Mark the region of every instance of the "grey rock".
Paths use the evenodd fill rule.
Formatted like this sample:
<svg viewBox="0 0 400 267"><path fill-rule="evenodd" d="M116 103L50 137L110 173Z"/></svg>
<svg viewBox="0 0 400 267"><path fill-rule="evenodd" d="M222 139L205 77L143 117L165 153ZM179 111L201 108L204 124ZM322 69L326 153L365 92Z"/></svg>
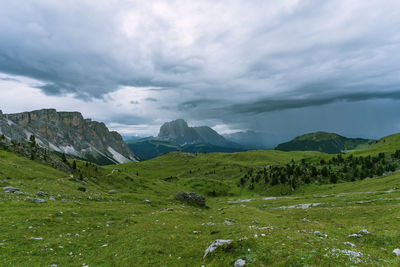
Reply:
<svg viewBox="0 0 400 267"><path fill-rule="evenodd" d="M41 198L34 198L28 197L27 196L26 201L30 201L36 203L44 203L47 201Z"/></svg>
<svg viewBox="0 0 400 267"><path fill-rule="evenodd" d="M118 192L115 190L110 190L109 189L108 194L115 194Z"/></svg>
<svg viewBox="0 0 400 267"><path fill-rule="evenodd" d="M46 197L47 195L47 194L41 191L39 191L38 193L37 191L37 196L42 197Z"/></svg>
<svg viewBox="0 0 400 267"><path fill-rule="evenodd" d="M324 237L326 238L329 236L327 234L323 234L319 231L315 231L314 234L320 237Z"/></svg>
<svg viewBox="0 0 400 267"><path fill-rule="evenodd" d="M56 200L54 196L50 196L49 199L51 201L55 201Z"/></svg>
<svg viewBox="0 0 400 267"><path fill-rule="evenodd" d="M4 187L3 189L4 193L14 193L20 191L20 190L19 188L8 186L10 187Z"/></svg>
<svg viewBox="0 0 400 267"><path fill-rule="evenodd" d="M7 180L3 179L4 180L0 180L0 183L8 184L9 182Z"/></svg>
<svg viewBox="0 0 400 267"><path fill-rule="evenodd" d="M391 252L397 256L400 256L400 249L398 248L396 249L395 249Z"/></svg>
<svg viewBox="0 0 400 267"><path fill-rule="evenodd" d="M234 266L235 267L240 267L245 266L246 262L246 261L242 259L239 259L235 261Z"/></svg>
<svg viewBox="0 0 400 267"><path fill-rule="evenodd" d="M198 195L194 192L178 192L175 196L176 199L182 202L185 202L189 204L198 206L202 207L206 207L206 200L204 196L200 195Z"/></svg>
<svg viewBox="0 0 400 267"><path fill-rule="evenodd" d="M220 240L216 240L207 248L203 257L204 258L209 254L211 254L216 248L225 244L229 244L233 241L231 240L226 240L218 239Z"/></svg>

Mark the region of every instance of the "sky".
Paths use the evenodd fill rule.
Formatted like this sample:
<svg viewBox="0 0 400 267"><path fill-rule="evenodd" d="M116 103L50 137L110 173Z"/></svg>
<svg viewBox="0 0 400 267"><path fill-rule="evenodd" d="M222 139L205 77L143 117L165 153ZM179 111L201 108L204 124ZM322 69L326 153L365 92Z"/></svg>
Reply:
<svg viewBox="0 0 400 267"><path fill-rule="evenodd" d="M86 117L105 122L108 127L125 135L156 135L161 123L183 117L191 126L207 125L221 133L251 130L273 134L283 140L305 133L319 130L339 133L346 136L376 138L400 131L400 0L329 0L286 0L174 1L82 0L76 1L15 0L0 2L0 108L5 114L45 108L55 108L60 111L79 111Z"/></svg>

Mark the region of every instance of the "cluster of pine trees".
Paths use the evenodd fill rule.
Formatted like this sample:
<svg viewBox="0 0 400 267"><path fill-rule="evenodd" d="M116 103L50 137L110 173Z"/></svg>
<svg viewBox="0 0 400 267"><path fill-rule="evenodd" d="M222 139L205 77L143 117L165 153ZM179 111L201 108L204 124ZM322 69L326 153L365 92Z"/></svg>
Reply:
<svg viewBox="0 0 400 267"><path fill-rule="evenodd" d="M240 179L239 184L242 187L246 187L253 190L257 184L261 184L265 186L273 186L279 184L289 184L294 189L301 184L305 184L316 183L321 184L332 183L334 184L340 181L350 181L361 180L394 172L398 168L400 159L400 149L393 154L380 153L375 156L361 156L357 157L350 154L349 156L338 155L334 156L328 160L323 159L318 162L312 161L309 162L304 159L297 163L293 159L290 163L283 165L269 165L261 169L251 169Z"/></svg>

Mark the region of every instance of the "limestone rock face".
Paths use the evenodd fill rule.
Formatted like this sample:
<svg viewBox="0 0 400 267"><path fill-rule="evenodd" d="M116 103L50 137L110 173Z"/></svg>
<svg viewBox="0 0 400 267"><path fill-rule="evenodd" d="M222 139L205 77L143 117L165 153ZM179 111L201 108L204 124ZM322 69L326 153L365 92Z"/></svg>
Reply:
<svg viewBox="0 0 400 267"><path fill-rule="evenodd" d="M77 112L58 112L54 109L44 109L40 110L13 114L0 114L0 134L4 134L7 138L14 139L18 141L28 140L31 134L35 135L38 144L51 150L99 163L121 163L133 161L137 161L136 157L130 150L121 137L117 132L110 132L104 123L93 121L89 119L84 119L81 113Z"/></svg>
<svg viewBox="0 0 400 267"><path fill-rule="evenodd" d="M187 123L182 119L178 119L173 121L164 123L161 127L159 132L158 137L161 140L167 141L171 141L180 145L191 144L201 143L203 141L199 135L193 128L189 127Z"/></svg>
<svg viewBox="0 0 400 267"><path fill-rule="evenodd" d="M215 131L211 128L207 126L193 127L189 127L186 121L182 119L178 119L173 121L164 123L161 127L157 139L159 140L171 142L181 145L198 144L210 144L215 146L226 147L239 147L239 145L229 141Z"/></svg>

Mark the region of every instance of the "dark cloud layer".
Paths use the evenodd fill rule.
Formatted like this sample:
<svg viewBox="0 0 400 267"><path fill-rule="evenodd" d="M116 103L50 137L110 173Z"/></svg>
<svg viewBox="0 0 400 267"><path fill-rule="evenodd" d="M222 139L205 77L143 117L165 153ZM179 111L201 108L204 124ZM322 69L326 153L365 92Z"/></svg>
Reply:
<svg viewBox="0 0 400 267"><path fill-rule="evenodd" d="M330 104L337 102L343 101L348 102L352 102L369 100L378 99L383 99L400 100L400 91L394 91L392 92L378 92L354 93L338 95L335 95L327 97L311 97L304 99L266 99L250 103L236 105L231 108L233 112L240 113L260 113L290 109L302 108L309 107L325 105Z"/></svg>
<svg viewBox="0 0 400 267"><path fill-rule="evenodd" d="M90 0L76 1L37 1L16 0L0 2L0 73L28 77L41 83L32 85L50 97L72 95L87 102L100 99L110 102L109 94L130 86L139 95L126 97L129 104L141 110L140 114L123 114L110 108L108 119L101 115L102 119L132 125L148 123L153 126L161 121L183 117L202 123L225 126L232 129L266 130L266 117L273 121L289 114L294 117L291 123L297 123L295 110L301 109L315 112L315 108L334 107L324 115L332 121L335 108L345 103L365 102L384 112L392 112L394 109L384 109L382 100L398 102L400 91L400 35L397 28L400 23L400 2L395 0L383 1L312 0L260 1L123 1ZM275 132L291 131L293 135L302 130L301 125L290 130L284 125L275 125ZM400 129L399 119L387 113L386 120L396 129ZM337 126L345 125L344 133L351 132L351 124L344 118ZM354 114L361 114L362 105L354 104ZM315 119L315 128L327 128L320 120ZM384 134L383 130L375 129L370 134ZM3 77L0 81L5 82L15 78ZM373 123L365 120L365 125Z"/></svg>

